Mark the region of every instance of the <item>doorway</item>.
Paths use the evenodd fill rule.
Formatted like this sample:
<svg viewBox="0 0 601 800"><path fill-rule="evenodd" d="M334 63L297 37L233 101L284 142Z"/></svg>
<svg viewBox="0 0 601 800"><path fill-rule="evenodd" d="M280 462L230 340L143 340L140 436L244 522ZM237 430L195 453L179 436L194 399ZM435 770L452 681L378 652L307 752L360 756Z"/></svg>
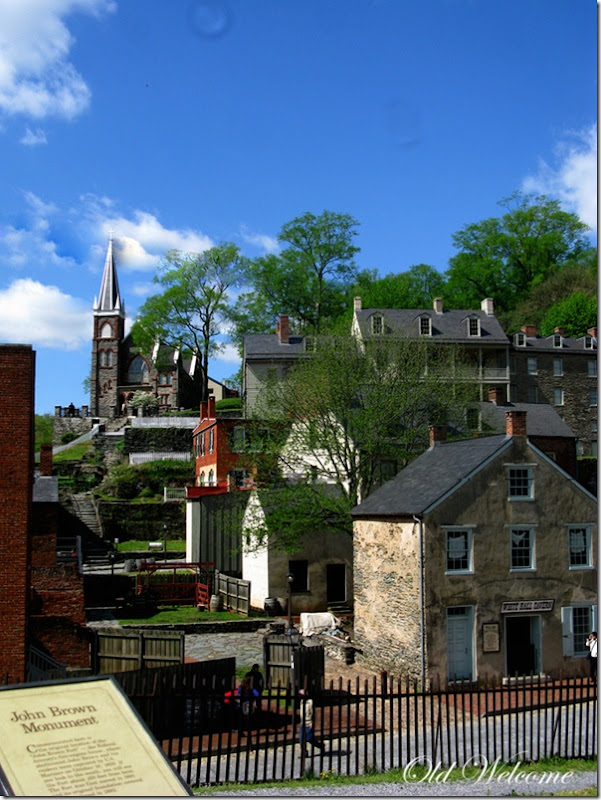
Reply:
<svg viewBox="0 0 601 800"><path fill-rule="evenodd" d="M346 602L346 564L326 564L326 597L327 603Z"/></svg>
<svg viewBox="0 0 601 800"><path fill-rule="evenodd" d="M449 680L473 679L473 607L469 606L447 607L447 672Z"/></svg>
<svg viewBox="0 0 601 800"><path fill-rule="evenodd" d="M541 647L541 622L539 616L518 616L505 618L506 666L508 676L535 674L539 674L541 669L540 659Z"/></svg>

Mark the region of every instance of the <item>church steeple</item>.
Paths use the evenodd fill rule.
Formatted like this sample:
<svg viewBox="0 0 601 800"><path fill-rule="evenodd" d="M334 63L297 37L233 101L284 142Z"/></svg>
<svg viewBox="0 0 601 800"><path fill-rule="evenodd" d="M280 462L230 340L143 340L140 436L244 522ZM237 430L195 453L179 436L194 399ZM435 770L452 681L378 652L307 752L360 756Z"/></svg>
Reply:
<svg viewBox="0 0 601 800"><path fill-rule="evenodd" d="M99 298L95 298L93 308L94 312L101 312L116 313L121 316L125 316L125 310L120 295L118 282L113 253L113 239L111 234L109 241L102 278Z"/></svg>

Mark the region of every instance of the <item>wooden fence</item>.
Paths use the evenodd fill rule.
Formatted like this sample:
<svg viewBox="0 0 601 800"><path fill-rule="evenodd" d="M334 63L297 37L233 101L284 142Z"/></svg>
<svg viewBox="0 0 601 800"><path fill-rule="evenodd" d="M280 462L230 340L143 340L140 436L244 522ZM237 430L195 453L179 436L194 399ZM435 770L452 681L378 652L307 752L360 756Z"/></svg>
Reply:
<svg viewBox="0 0 601 800"><path fill-rule="evenodd" d="M222 596L224 600L224 607L242 614L250 614L250 595L251 581L240 579L220 572L215 574L215 582L216 592Z"/></svg>
<svg viewBox="0 0 601 800"><path fill-rule="evenodd" d="M533 679L510 684L464 685L443 688L431 686L424 692L415 684L384 678L380 681L333 684L313 694L315 709L314 732L322 748L310 748L307 757L298 743L298 729L302 716L302 698L288 687L272 687L265 692L256 711L246 717L236 705L226 702L222 690L212 692L204 688L191 692L184 686L173 687L169 695L156 694L145 718L183 779L191 786L236 782L262 782L301 778L309 768L318 774L328 770L351 776L397 768L411 769L414 764L440 764L441 768L474 764L486 767L496 762L521 763L548 758L595 758L597 753L597 687L586 678ZM163 721L168 718L170 730L179 725L179 734L166 736ZM173 718L172 708L179 708L179 722Z"/></svg>
<svg viewBox="0 0 601 800"><path fill-rule="evenodd" d="M92 669L95 674L109 674L151 667L160 667L183 663L184 659L184 633L175 631L140 630L136 631L106 629L95 631L92 641Z"/></svg>

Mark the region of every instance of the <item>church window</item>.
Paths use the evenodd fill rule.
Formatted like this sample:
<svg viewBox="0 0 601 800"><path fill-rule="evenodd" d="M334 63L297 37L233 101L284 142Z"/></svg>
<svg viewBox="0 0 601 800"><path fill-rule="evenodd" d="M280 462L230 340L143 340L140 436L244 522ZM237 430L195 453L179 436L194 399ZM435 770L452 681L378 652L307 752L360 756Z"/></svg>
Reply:
<svg viewBox="0 0 601 800"><path fill-rule="evenodd" d="M148 383L148 367L144 359L140 356L136 356L132 361L129 367L128 374L128 382L136 384Z"/></svg>
<svg viewBox="0 0 601 800"><path fill-rule="evenodd" d="M113 334L112 327L109 322L105 322L100 329L100 338L112 338Z"/></svg>

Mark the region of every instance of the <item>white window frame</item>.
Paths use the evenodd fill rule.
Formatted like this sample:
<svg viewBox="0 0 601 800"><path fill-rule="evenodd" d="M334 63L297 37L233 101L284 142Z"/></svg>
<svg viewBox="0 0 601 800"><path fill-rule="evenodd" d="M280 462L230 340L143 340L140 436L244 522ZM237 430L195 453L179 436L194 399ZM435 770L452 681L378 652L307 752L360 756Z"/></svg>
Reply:
<svg viewBox="0 0 601 800"><path fill-rule="evenodd" d="M593 347L594 341L592 336L588 335L584 337L584 345L585 349L593 349Z"/></svg>
<svg viewBox="0 0 601 800"><path fill-rule="evenodd" d="M210 486L214 486L215 484L215 474L213 469L210 469L208 473L208 485Z"/></svg>
<svg viewBox="0 0 601 800"><path fill-rule="evenodd" d="M538 370L537 357L535 356L531 356L527 358L527 370L529 375L538 375Z"/></svg>
<svg viewBox="0 0 601 800"><path fill-rule="evenodd" d="M559 334L554 334L553 337L553 345L555 348L559 348L563 347L563 337Z"/></svg>
<svg viewBox="0 0 601 800"><path fill-rule="evenodd" d="M442 526L445 533L445 575L466 575L474 573L473 562L473 526ZM466 535L467 563L467 567L454 568L449 566L450 550L449 545L452 535L462 533Z"/></svg>
<svg viewBox="0 0 601 800"><path fill-rule="evenodd" d="M519 332L515 334L514 339L514 343L516 347L524 347L526 344L526 336L523 332Z"/></svg>
<svg viewBox="0 0 601 800"><path fill-rule="evenodd" d="M563 388L559 387L554 387L554 406L564 406L564 392Z"/></svg>
<svg viewBox="0 0 601 800"><path fill-rule="evenodd" d="M591 524L582 524L574 523L567 526L568 554L568 559L569 569L577 571L584 570L589 570L593 569L592 556L592 549ZM586 563L580 564L572 564L572 534L578 532L583 532L585 539Z"/></svg>
<svg viewBox="0 0 601 800"><path fill-rule="evenodd" d="M575 608L585 608L589 609L589 632L597 629L597 605L590 603L576 603L561 608L562 633L563 653L564 657L584 658L588 655L588 648L575 650L574 645L573 612Z"/></svg>
<svg viewBox="0 0 601 800"><path fill-rule="evenodd" d="M563 358L557 357L553 359L553 374L555 377L559 377L563 376Z"/></svg>
<svg viewBox="0 0 601 800"><path fill-rule="evenodd" d="M209 453L212 453L214 449L214 429L212 426L209 430L209 438L208 447Z"/></svg>
<svg viewBox="0 0 601 800"><path fill-rule="evenodd" d="M471 317L467 319L468 337L481 337L481 332L480 321L479 317ZM472 332L472 327L475 322L475 332Z"/></svg>
<svg viewBox="0 0 601 800"><path fill-rule="evenodd" d="M422 336L432 336L432 319L428 316L420 316L418 321L419 325L419 334ZM427 331L423 330L424 327L426 327L423 323L427 323Z"/></svg>
<svg viewBox="0 0 601 800"><path fill-rule="evenodd" d="M379 313L376 313L371 316L371 329L372 335L382 335L384 332L384 319L383 315Z"/></svg>
<svg viewBox="0 0 601 800"><path fill-rule="evenodd" d="M509 526L510 569L510 572L532 572L536 570L535 553L535 528L531 525L513 525ZM528 554L529 552L529 561L528 565L520 565L514 566L513 559L514 552L513 547L514 543L513 539L514 533L519 531L523 533L527 532L529 539Z"/></svg>
<svg viewBox="0 0 601 800"><path fill-rule="evenodd" d="M538 403L538 387L535 385L529 384L527 391L528 403Z"/></svg>
<svg viewBox="0 0 601 800"><path fill-rule="evenodd" d="M587 367L588 369L588 376L592 378L597 378L598 374L597 361L596 359L589 359Z"/></svg>
<svg viewBox="0 0 601 800"><path fill-rule="evenodd" d="M534 500L534 474L533 465L521 464L506 464L507 499L512 502L530 501ZM518 494L512 493L512 478L516 480L517 476L512 476L511 472L517 470L527 472L527 494Z"/></svg>

